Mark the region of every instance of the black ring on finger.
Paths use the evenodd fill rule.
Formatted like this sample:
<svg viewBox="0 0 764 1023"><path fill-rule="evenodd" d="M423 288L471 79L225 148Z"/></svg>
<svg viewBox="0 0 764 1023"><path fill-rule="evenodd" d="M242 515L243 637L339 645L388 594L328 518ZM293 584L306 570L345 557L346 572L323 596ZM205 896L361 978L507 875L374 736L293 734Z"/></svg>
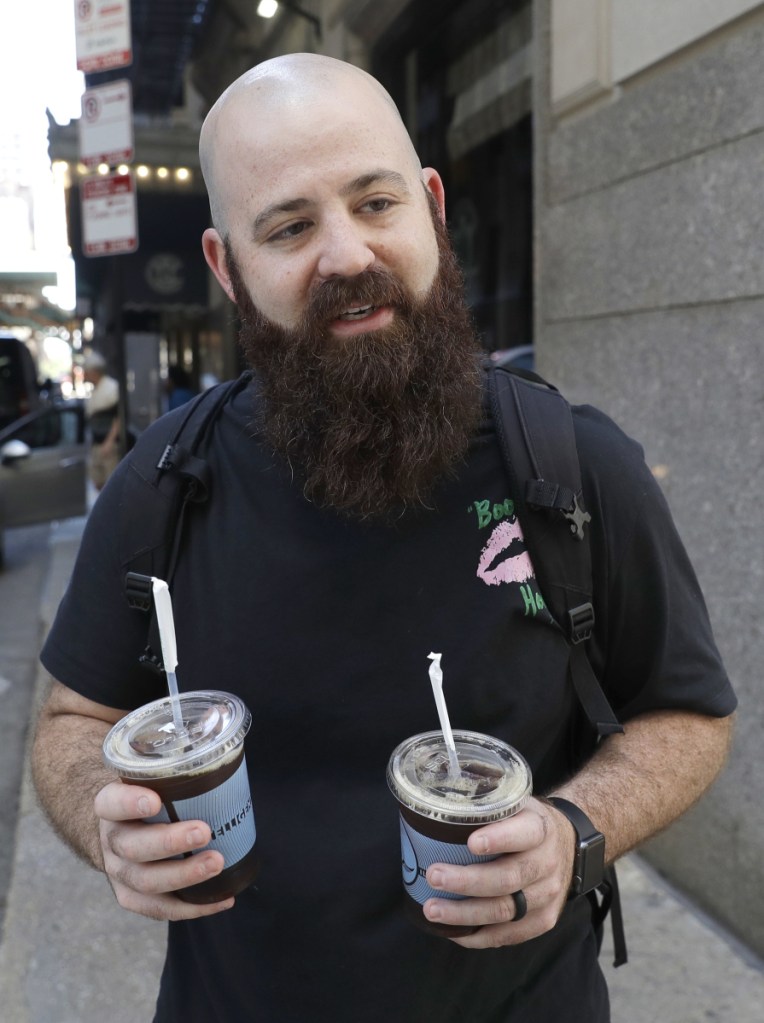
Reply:
<svg viewBox="0 0 764 1023"><path fill-rule="evenodd" d="M512 893L512 897L515 907L515 913L512 922L517 922L523 919L527 912L527 901L522 889Z"/></svg>

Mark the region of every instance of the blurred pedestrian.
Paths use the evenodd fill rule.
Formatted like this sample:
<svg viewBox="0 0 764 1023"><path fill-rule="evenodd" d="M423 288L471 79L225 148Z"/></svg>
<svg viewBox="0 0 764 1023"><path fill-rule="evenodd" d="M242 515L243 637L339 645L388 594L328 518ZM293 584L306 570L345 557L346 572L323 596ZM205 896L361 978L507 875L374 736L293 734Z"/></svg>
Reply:
<svg viewBox="0 0 764 1023"><path fill-rule="evenodd" d="M179 407L187 402L196 395L197 391L193 388L190 374L182 366L169 366L167 378L165 382L165 390L168 396L167 407L169 411Z"/></svg>
<svg viewBox="0 0 764 1023"><path fill-rule="evenodd" d="M92 385L92 390L84 402L91 440L89 471L91 480L96 489L100 491L120 460L119 439L119 386L117 380L108 374L106 360L99 352L91 351L85 357L82 364L85 383Z"/></svg>

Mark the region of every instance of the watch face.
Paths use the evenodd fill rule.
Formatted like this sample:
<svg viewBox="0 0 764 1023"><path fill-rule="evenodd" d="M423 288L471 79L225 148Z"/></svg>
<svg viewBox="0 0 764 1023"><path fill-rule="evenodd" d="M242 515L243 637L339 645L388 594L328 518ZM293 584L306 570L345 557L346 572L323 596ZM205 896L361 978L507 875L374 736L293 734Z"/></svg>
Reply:
<svg viewBox="0 0 764 1023"><path fill-rule="evenodd" d="M592 890L602 883L604 876L605 862L605 838L595 827L583 811L573 803L561 797L550 797L548 801L567 817L576 831L577 841L574 871L570 892L575 895L584 894Z"/></svg>
<svg viewBox="0 0 764 1023"><path fill-rule="evenodd" d="M576 878L579 882L578 894L585 894L601 884L604 876L605 839L601 833L595 832L592 836L581 840L578 846L576 858Z"/></svg>

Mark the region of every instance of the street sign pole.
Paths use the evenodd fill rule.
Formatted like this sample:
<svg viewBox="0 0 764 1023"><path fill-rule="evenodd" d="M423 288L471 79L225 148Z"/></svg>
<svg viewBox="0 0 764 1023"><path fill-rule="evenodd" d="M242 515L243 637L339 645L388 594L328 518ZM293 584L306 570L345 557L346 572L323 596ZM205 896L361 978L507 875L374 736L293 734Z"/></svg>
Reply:
<svg viewBox="0 0 764 1023"><path fill-rule="evenodd" d="M133 174L110 173L83 181L80 189L83 250L86 257L110 257L110 267L115 357L119 388L119 450L123 457L127 449L128 410L123 306L124 290L122 254L134 252L138 247L137 200ZM91 88L85 91L79 129L80 159L90 170L102 162L110 167L122 162L129 163L134 157L131 86L129 80L119 80ZM87 74L132 65L132 49L130 0L73 0L75 9L75 27L77 68Z"/></svg>
<svg viewBox="0 0 764 1023"><path fill-rule="evenodd" d="M113 255L111 259L111 271L114 300L115 320L115 335L116 369L118 374L119 392L119 448L120 454L123 458L128 449L128 417L127 366L126 362L123 305L124 290L123 285L123 264L120 255Z"/></svg>

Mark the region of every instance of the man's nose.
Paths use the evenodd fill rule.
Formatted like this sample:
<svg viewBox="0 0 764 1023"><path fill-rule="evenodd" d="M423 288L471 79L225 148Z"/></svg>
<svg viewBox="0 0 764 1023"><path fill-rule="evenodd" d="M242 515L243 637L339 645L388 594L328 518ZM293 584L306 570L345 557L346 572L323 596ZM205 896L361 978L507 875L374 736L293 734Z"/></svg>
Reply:
<svg viewBox="0 0 764 1023"><path fill-rule="evenodd" d="M375 256L361 225L355 224L350 218L336 217L323 225L317 269L318 276L324 281L336 276L353 277L368 269L375 262Z"/></svg>

